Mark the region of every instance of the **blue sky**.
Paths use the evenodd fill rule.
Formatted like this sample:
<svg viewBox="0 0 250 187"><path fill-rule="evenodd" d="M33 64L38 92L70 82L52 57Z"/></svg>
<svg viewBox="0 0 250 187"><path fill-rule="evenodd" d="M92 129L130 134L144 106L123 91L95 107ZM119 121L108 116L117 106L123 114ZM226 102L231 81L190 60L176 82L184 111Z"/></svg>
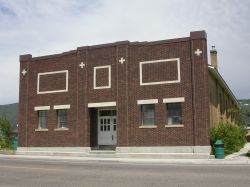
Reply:
<svg viewBox="0 0 250 187"><path fill-rule="evenodd" d="M53 0L0 0L0 89L0 105L9 103L18 102L19 76L19 55L28 53L34 56L47 55L75 49L80 46L105 43L123 40L138 41L147 41L167 39L189 36L190 31L201 30L206 30L208 37L208 46L215 45L218 52L219 71L235 94L237 98L250 98L250 68L249 64L250 54L250 1L222 0L213 1L209 0L126 0Z"/></svg>

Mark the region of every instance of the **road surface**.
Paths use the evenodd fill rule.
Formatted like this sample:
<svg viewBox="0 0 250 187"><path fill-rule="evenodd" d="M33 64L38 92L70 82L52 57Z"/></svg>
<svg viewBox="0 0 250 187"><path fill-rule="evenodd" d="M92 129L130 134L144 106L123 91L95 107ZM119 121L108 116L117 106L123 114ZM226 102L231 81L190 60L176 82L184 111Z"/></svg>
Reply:
<svg viewBox="0 0 250 187"><path fill-rule="evenodd" d="M40 159L18 158L0 158L0 186L13 187L30 187L37 186L42 187L44 186L59 187L73 186L108 187L120 186L153 187L163 186L176 187L246 187L250 186L250 166L238 165L202 165L150 164L134 163L95 161L85 161Z"/></svg>

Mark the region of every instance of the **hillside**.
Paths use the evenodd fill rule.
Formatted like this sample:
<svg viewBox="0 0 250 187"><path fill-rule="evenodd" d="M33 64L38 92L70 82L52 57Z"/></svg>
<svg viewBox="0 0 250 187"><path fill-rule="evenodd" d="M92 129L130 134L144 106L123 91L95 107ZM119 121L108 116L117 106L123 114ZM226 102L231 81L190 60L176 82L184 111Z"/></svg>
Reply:
<svg viewBox="0 0 250 187"><path fill-rule="evenodd" d="M250 99L242 99L240 100L239 101L240 105L241 103L242 108L248 111L249 113L250 111ZM250 125L250 117L243 116L243 120L249 127Z"/></svg>
<svg viewBox="0 0 250 187"><path fill-rule="evenodd" d="M4 105L0 105L0 116L6 117L10 122L12 124L13 130L16 130L16 125L18 122L18 107L19 107L18 103L14 103L12 104Z"/></svg>

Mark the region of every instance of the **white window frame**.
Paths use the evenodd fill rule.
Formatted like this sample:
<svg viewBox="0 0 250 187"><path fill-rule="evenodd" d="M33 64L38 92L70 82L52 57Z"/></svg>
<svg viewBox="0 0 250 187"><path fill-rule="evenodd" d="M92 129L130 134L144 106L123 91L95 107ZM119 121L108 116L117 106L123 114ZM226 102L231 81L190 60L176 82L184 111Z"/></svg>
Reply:
<svg viewBox="0 0 250 187"><path fill-rule="evenodd" d="M66 109L57 109L57 128L54 130L63 129L68 130L68 110ZM59 118L60 120L59 115L59 111L62 111L60 110L65 110L66 112L66 118L67 116L66 121L67 119L66 123L66 127L60 127L60 122Z"/></svg>
<svg viewBox="0 0 250 187"><path fill-rule="evenodd" d="M111 65L107 65L105 66L98 66L94 67L94 76L93 81L94 89L104 89L111 88ZM96 70L99 69L105 69L103 68L108 68L108 80L109 78L108 83L108 85L106 86L96 86Z"/></svg>
<svg viewBox="0 0 250 187"><path fill-rule="evenodd" d="M144 100L137 100L137 104L140 105L154 104L158 104L158 99L146 99ZM141 126L140 124L139 128L157 128L157 125L153 124L155 125L147 125L143 124L143 116L141 116ZM154 114L154 121L155 119L155 112ZM141 112L142 114L142 111Z"/></svg>
<svg viewBox="0 0 250 187"><path fill-rule="evenodd" d="M179 97L175 98L163 98L163 103L166 103L166 107L167 109L167 104L170 103L181 103L185 102L185 98L183 97ZM182 124L168 124L164 126L167 127L174 127L172 128L177 127L184 127L183 121L182 120ZM182 116L181 116L183 119L183 107L182 110Z"/></svg>
<svg viewBox="0 0 250 187"><path fill-rule="evenodd" d="M35 130L37 131L48 131L48 120L49 110L38 110L38 129ZM47 127L46 128L42 128L40 122L40 112L47 112L47 124L46 122Z"/></svg>
<svg viewBox="0 0 250 187"><path fill-rule="evenodd" d="M38 73L37 78L37 94L42 94L53 93L64 92L68 92L68 70L61 70L63 71L58 71L48 72ZM62 90L58 90L46 91L40 91L40 76L45 75L58 74L61 73L66 73L66 80L65 85L66 83L66 88Z"/></svg>
<svg viewBox="0 0 250 187"><path fill-rule="evenodd" d="M180 58L173 58L169 59L156 60L150 61L143 61L139 63L140 79L140 86L149 85L167 84L175 83L179 83L181 82L180 67ZM176 61L177 65L177 71L178 75L177 80L166 81L152 82L143 82L142 77L142 66L145 64L160 63L164 62L168 62L171 61Z"/></svg>
<svg viewBox="0 0 250 187"><path fill-rule="evenodd" d="M144 127L154 128L158 126L155 125L156 116L155 105L154 103L149 103L145 104L141 104L140 106L141 110L141 126L140 124L139 128ZM144 117L143 114L143 109L142 111L143 108L142 107L146 105L154 105L154 124L149 124L151 125L145 124L143 122Z"/></svg>

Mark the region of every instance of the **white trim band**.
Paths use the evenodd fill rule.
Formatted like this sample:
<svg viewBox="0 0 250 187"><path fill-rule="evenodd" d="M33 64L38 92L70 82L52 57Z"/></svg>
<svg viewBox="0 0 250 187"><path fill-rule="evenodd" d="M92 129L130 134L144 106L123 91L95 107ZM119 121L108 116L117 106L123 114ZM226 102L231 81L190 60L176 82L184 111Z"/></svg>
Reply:
<svg viewBox="0 0 250 187"><path fill-rule="evenodd" d="M62 71L56 71L50 72L38 73L37 78L37 94L42 94L51 93L64 92L68 92L68 70L64 70ZM60 73L66 73L66 81L65 83L66 85L65 89L61 90L44 91L40 91L40 76L43 75L59 74Z"/></svg>
<svg viewBox="0 0 250 187"><path fill-rule="evenodd" d="M70 109L70 105L69 104L67 105L54 105L53 109L55 110L62 109Z"/></svg>
<svg viewBox="0 0 250 187"><path fill-rule="evenodd" d="M107 102L93 103L88 103L88 108L104 107L107 107L116 106L116 102L114 101L112 102Z"/></svg>
<svg viewBox="0 0 250 187"><path fill-rule="evenodd" d="M137 100L137 104L139 105L148 104L157 104L158 103L158 99L149 99L145 100Z"/></svg>
<svg viewBox="0 0 250 187"><path fill-rule="evenodd" d="M140 86L147 85L151 85L166 84L175 83L179 83L181 82L180 67L180 58L172 58L170 59L155 60L151 61L144 61L139 63L140 80ZM152 82L143 82L142 77L143 77L142 75L143 71L142 73L142 68L143 64L148 64L157 63L168 62L170 61L176 61L177 65L177 79L175 80L166 81Z"/></svg>
<svg viewBox="0 0 250 187"><path fill-rule="evenodd" d="M163 103L172 103L181 102L185 102L185 98L183 97L180 97L176 98L163 98Z"/></svg>
<svg viewBox="0 0 250 187"><path fill-rule="evenodd" d="M34 111L48 110L50 110L50 106L36 106L35 108L34 106Z"/></svg>
<svg viewBox="0 0 250 187"><path fill-rule="evenodd" d="M100 66L94 67L94 78L93 82L94 86L94 89L102 89L111 88L111 65L108 65L104 66ZM106 86L96 86L96 70L99 69L105 69L103 68L108 68L108 85Z"/></svg>

